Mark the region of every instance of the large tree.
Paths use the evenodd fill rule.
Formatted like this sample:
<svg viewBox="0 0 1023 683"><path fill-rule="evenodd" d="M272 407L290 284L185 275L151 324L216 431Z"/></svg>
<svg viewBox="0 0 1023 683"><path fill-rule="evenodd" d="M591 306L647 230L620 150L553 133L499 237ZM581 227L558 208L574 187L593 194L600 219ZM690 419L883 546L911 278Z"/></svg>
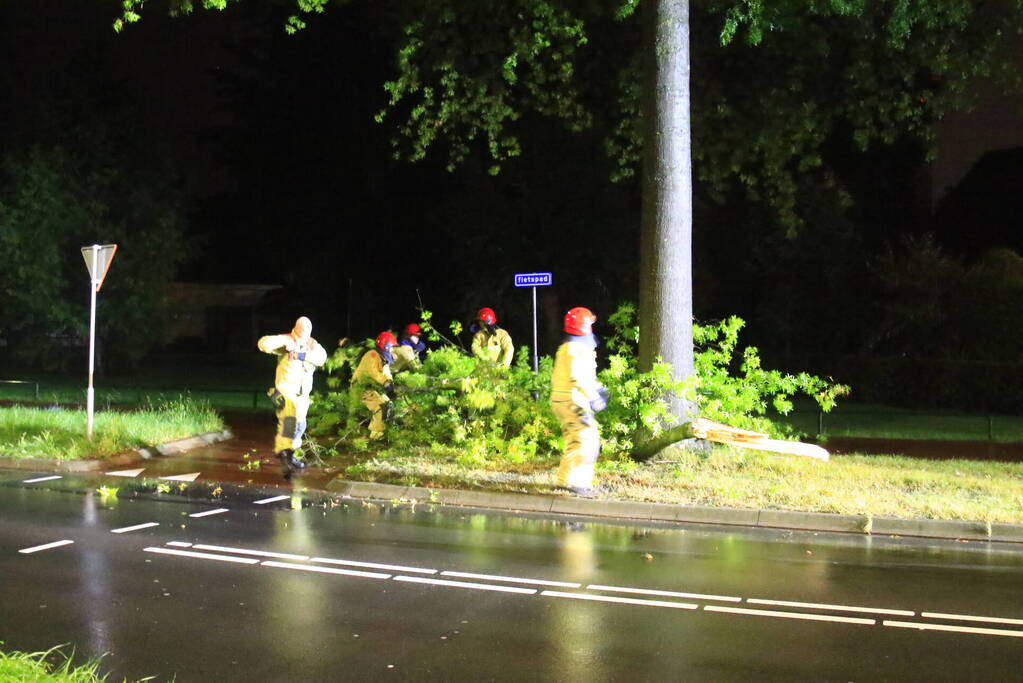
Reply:
<svg viewBox="0 0 1023 683"><path fill-rule="evenodd" d="M523 152L520 133L535 115L560 118L571 132L594 127L605 131L615 178L629 178L643 159L640 297L643 362L662 356L683 376L690 372L692 184L689 179L689 157L693 157L698 196L721 203L736 191L770 209L782 230L794 233L806 217L800 206L821 191L846 196L829 158L838 149L868 149L909 135L928 140L933 122L951 107L962 106L970 79L995 73L1021 24L1020 0L986 4L969 0L691 0L623 0L616 5L586 0L405 0L393 10L403 30L396 35L396 75L384 85L390 97L377 119L394 121L396 155L415 161L429 153L446 153L452 169L471 156L488 159L493 172ZM305 25L302 16L326 10L329 0L299 0L285 25L292 31ZM140 3L128 0L125 19L137 21ZM191 0L169 0L173 11L191 11ZM203 7L225 9L230 0L203 0ZM689 105L689 55L693 62L693 106Z"/></svg>

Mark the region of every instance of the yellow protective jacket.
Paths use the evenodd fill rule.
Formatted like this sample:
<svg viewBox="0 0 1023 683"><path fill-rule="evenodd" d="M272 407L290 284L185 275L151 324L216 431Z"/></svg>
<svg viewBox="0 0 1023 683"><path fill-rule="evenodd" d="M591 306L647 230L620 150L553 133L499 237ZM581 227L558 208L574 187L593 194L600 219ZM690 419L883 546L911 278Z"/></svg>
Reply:
<svg viewBox="0 0 1023 683"><path fill-rule="evenodd" d="M510 367L514 353L514 347L510 336L507 331L502 328L495 329L493 333L485 328L476 332L472 340L471 349L473 355L477 358Z"/></svg>
<svg viewBox="0 0 1023 683"><path fill-rule="evenodd" d="M557 350L552 376L551 402L560 402L571 401L590 412L590 402L599 397L599 391L602 387L596 376L596 350L593 344L582 341L564 341Z"/></svg>
<svg viewBox="0 0 1023 683"><path fill-rule="evenodd" d="M289 334L261 336L257 343L259 350L269 354L274 354L278 356L275 380L275 387L283 393L299 396L308 396L312 388L313 375L317 367L321 367L327 359L326 350L312 337L302 346L298 346L295 337Z"/></svg>
<svg viewBox="0 0 1023 683"><path fill-rule="evenodd" d="M352 377L352 386L362 388L381 388L386 384L391 382L393 378L389 365L385 363L377 350L373 349L365 353L360 360L359 364Z"/></svg>
<svg viewBox="0 0 1023 683"><path fill-rule="evenodd" d="M393 372L410 371L415 371L421 368L421 364L416 353L412 347L405 345L399 345L392 348L392 354L394 358L394 362L392 365Z"/></svg>

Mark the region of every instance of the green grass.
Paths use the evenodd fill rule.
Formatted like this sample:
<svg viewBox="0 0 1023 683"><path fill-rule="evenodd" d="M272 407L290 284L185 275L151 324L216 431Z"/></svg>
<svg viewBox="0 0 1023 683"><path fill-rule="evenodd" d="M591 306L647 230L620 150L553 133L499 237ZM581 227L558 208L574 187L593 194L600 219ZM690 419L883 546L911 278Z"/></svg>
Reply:
<svg viewBox="0 0 1023 683"><path fill-rule="evenodd" d="M99 674L99 661L94 659L78 666L73 665L70 657L63 655L57 647L45 652L27 653L14 651L4 652L0 651L0 681L7 683L100 683L107 680L107 676Z"/></svg>
<svg viewBox="0 0 1023 683"><path fill-rule="evenodd" d="M718 446L702 456L676 448L665 450L653 464L598 463L598 484L606 490L602 498L679 504L762 509L776 509L913 518L923 518L1023 524L1023 465L959 460L929 461L893 456L836 456L828 464L794 457L776 456ZM556 459L520 465L493 463L486 466L466 467L426 451L407 457L368 460L347 469L346 477L397 484L550 493L555 483Z"/></svg>
<svg viewBox="0 0 1023 683"><path fill-rule="evenodd" d="M128 412L97 411L95 415L93 440L85 439L86 415L84 410L47 409L20 406L0 407L0 456L31 457L70 460L104 458L133 449L162 443L224 428L222 420L209 405L189 400L175 400Z"/></svg>
<svg viewBox="0 0 1023 683"><path fill-rule="evenodd" d="M875 405L845 404L823 416L823 436L968 441L1023 442L1023 417L945 412L923 412ZM812 436L818 435L821 424L819 411L798 409L786 416L775 416L774 419L791 425L799 432Z"/></svg>

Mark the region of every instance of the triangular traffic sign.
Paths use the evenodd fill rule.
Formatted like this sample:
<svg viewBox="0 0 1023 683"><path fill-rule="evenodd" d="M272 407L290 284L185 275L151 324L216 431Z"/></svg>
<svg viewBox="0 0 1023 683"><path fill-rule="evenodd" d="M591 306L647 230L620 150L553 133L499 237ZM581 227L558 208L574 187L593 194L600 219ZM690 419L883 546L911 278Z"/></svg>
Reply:
<svg viewBox="0 0 1023 683"><path fill-rule="evenodd" d="M97 292L98 292L105 278L117 249L119 245L113 244L105 245L92 245L80 248L92 281L95 286ZM95 249L95 272L93 272L93 253Z"/></svg>

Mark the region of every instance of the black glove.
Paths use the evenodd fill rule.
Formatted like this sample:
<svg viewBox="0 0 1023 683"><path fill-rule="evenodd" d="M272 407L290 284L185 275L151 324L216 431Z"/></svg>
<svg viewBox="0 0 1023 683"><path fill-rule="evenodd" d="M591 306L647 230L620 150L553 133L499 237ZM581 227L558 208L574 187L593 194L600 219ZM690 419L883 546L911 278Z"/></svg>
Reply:
<svg viewBox="0 0 1023 683"><path fill-rule="evenodd" d="M383 387L384 392L388 397L389 399L394 400L396 397L396 390L393 382L387 382Z"/></svg>
<svg viewBox="0 0 1023 683"><path fill-rule="evenodd" d="M284 396L275 387L269 388L266 393L270 399L276 410L280 410L284 408L286 401Z"/></svg>

